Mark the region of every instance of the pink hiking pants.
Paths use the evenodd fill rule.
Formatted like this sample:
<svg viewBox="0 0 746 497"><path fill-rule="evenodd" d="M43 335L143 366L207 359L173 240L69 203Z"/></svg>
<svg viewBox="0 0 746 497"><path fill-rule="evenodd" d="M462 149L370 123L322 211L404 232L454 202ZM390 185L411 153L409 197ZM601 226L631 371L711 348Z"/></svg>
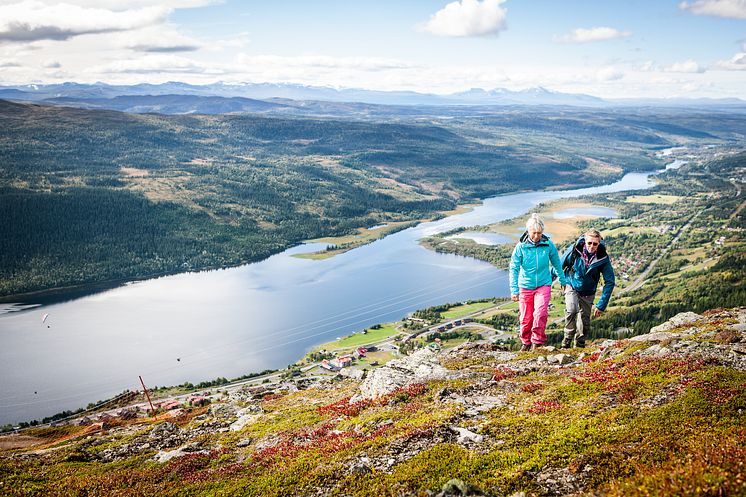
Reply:
<svg viewBox="0 0 746 497"><path fill-rule="evenodd" d="M523 344L532 344L542 345L547 341L545 331L548 315L548 307L551 296L551 286L545 285L532 290L520 288L519 297L520 323L520 337Z"/></svg>

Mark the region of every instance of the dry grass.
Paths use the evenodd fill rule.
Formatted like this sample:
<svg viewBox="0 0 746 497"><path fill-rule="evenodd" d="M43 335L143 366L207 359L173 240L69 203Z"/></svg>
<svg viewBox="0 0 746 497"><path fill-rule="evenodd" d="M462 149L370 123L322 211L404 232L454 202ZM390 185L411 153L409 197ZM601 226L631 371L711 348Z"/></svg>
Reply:
<svg viewBox="0 0 746 497"><path fill-rule="evenodd" d="M188 162L188 164L200 166L210 166L214 164L214 159L208 158L195 158Z"/></svg>
<svg viewBox="0 0 746 497"><path fill-rule="evenodd" d="M562 201L549 204L546 208L539 212L545 223L545 231L548 233L555 244L561 244L574 239L581 233L578 227L578 222L597 218L599 216L589 215L578 215L571 218L561 219L555 219L554 215L562 210L574 208L593 208L606 207L586 202L573 200L571 201ZM490 231L499 234L511 237L516 241L524 230L524 223L528 216L526 215L511 220L490 225Z"/></svg>
<svg viewBox="0 0 746 497"><path fill-rule="evenodd" d="M683 199L685 197L671 195L652 194L654 195L641 195L626 197L625 202L638 203L658 204L665 205L671 205Z"/></svg>
<svg viewBox="0 0 746 497"><path fill-rule="evenodd" d="M600 175L604 176L621 174L624 170L619 166L615 166L605 162L589 157L584 157L589 166L588 168L588 172L595 175Z"/></svg>
<svg viewBox="0 0 746 497"><path fill-rule="evenodd" d="M144 177L149 176L149 171L132 167L128 167L122 166L119 171L126 176L131 178L138 177Z"/></svg>
<svg viewBox="0 0 746 497"><path fill-rule="evenodd" d="M178 203L192 209L199 210L205 209L193 201L198 195L193 191L186 188L186 184L191 180L191 176L186 173L167 177L143 176L127 176L129 190L142 193L145 197L152 201L169 201Z"/></svg>
<svg viewBox="0 0 746 497"><path fill-rule="evenodd" d="M6 450L21 449L41 444L46 441L38 437L16 434L11 434L0 437L0 451Z"/></svg>

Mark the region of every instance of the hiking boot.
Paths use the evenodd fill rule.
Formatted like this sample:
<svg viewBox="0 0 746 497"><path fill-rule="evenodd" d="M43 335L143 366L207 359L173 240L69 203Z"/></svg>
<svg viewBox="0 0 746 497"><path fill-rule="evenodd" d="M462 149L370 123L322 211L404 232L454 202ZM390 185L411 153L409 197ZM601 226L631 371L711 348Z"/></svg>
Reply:
<svg viewBox="0 0 746 497"><path fill-rule="evenodd" d="M563 342L560 348L563 349L569 349L571 348L571 344L569 343Z"/></svg>
<svg viewBox="0 0 746 497"><path fill-rule="evenodd" d="M529 344L523 344L520 349L521 352L527 351L531 350L531 345Z"/></svg>
<svg viewBox="0 0 746 497"><path fill-rule="evenodd" d="M544 345L542 344L532 344L531 347L531 351L536 350Z"/></svg>
<svg viewBox="0 0 746 497"><path fill-rule="evenodd" d="M585 343L584 341L582 342L576 342L575 347L578 348L585 348Z"/></svg>

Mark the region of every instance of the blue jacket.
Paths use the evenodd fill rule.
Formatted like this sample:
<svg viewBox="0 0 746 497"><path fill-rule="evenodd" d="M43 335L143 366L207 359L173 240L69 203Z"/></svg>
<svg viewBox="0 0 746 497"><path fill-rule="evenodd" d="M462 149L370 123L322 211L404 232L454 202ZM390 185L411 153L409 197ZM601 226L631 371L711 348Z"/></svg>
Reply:
<svg viewBox="0 0 746 497"><path fill-rule="evenodd" d="M531 290L543 286L552 284L553 278L550 268L550 262L560 276L560 285L568 284L561 269L561 264L558 251L555 245L546 235L542 235L540 241L535 244L528 239L528 234L524 233L513 251L510 264L510 283L511 295L519 295L519 288Z"/></svg>
<svg viewBox="0 0 746 497"><path fill-rule="evenodd" d="M604 279L604 285L601 297L596 305L597 309L604 311L608 304L613 289L615 285L615 277L613 268L604 243L602 241L597 250L595 259L588 268L582 258L582 253L585 242L584 237L580 237L575 244L568 247L562 257L562 268L569 284L581 295L595 295L601 275Z"/></svg>

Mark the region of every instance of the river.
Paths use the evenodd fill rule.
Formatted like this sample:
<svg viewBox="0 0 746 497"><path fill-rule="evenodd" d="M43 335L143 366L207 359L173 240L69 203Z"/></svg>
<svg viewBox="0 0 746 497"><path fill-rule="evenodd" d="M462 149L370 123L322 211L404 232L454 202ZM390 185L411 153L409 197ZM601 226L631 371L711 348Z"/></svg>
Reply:
<svg viewBox="0 0 746 497"><path fill-rule="evenodd" d="M649 173L630 173L614 184L577 190L528 192L490 198L470 212L419 225L335 257L320 261L291 257L296 253L320 249L312 244L295 247L260 262L229 269L181 274L138 282L68 301L19 310L24 304L5 306L0 318L0 424L37 419L116 395L126 389L140 389L138 375L142 375L148 386L169 385L210 380L220 376L230 378L270 368L282 368L302 357L310 347L376 324L397 320L414 310L441 303L509 295L507 273L481 261L428 251L417 244L420 238L459 227L482 225L518 216L540 202L589 194L649 188Z"/></svg>

